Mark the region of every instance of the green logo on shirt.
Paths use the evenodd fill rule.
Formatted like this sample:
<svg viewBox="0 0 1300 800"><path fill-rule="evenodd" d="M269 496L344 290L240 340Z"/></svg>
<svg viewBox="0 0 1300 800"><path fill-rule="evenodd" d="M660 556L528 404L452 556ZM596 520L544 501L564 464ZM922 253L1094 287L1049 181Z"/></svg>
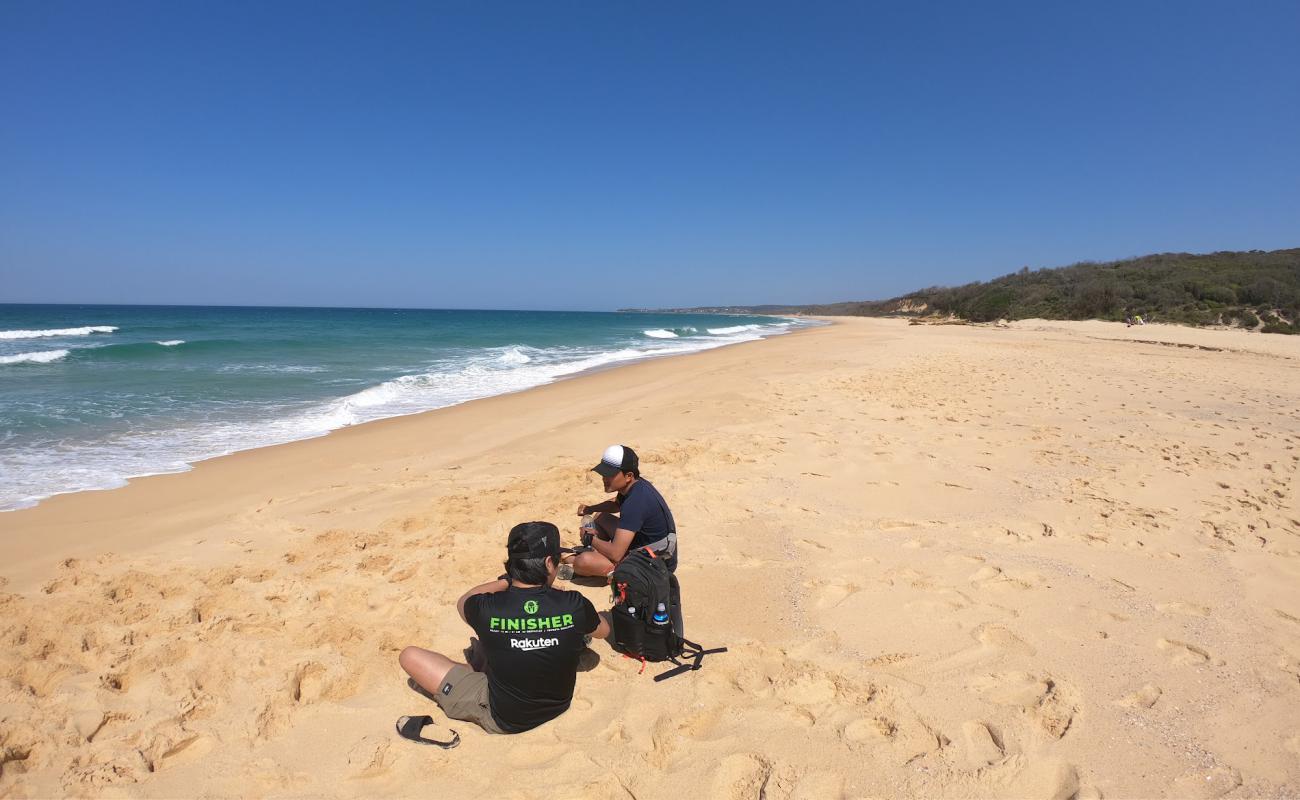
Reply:
<svg viewBox="0 0 1300 800"><path fill-rule="evenodd" d="M536 614L539 607L536 600L527 600L524 605L524 610L529 614Z"/></svg>

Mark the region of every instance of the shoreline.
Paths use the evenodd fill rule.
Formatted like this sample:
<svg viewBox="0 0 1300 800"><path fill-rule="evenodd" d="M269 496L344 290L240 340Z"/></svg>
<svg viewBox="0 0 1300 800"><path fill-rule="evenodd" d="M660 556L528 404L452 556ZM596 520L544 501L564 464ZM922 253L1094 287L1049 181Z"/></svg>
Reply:
<svg viewBox="0 0 1300 800"><path fill-rule="evenodd" d="M102 504L113 517L130 512L130 504L143 498L147 504L149 492L156 486L162 491L187 493L188 487L175 481L186 478L205 480L207 471L221 472L223 477L244 466L226 467L228 461L240 462L265 456L291 462L308 461L310 457L299 459L285 448L311 448L323 443L383 430L431 415L444 414L603 375L634 369L649 364L669 363L694 356L702 356L808 333L834 325L836 317L815 318L827 324L794 329L779 335L664 356L649 356L620 363L600 365L538 385L442 407L364 422L330 430L322 435L222 454L194 462L188 469L130 477L124 485L103 489L87 489L46 496L32 506L0 512L0 522L7 531L0 537L0 560L9 564L9 571L21 575L52 541L70 550L71 555L87 555L76 540L83 539L81 531L63 537L57 530L70 525L83 525L103 510L95 507ZM160 544L137 536L116 537L112 543L128 552ZM117 493L130 493L130 499L118 500ZM30 542L14 542L15 538L27 538ZM206 473L203 477L195 477L201 469ZM41 543L33 546L31 539Z"/></svg>
<svg viewBox="0 0 1300 800"><path fill-rule="evenodd" d="M544 383L485 397L462 401L446 406L405 413L332 429L321 434L272 444L258 445L202 458L186 464L186 468L157 472L144 473L123 478L124 483L112 487L76 489L47 495L35 500L32 505L0 510L0 521L7 515L36 508L47 503L54 498L91 492L107 492L125 488L134 482L148 478L192 472L199 464L247 452L294 444L298 442L327 437L342 430L392 419L414 416L505 395L518 393L608 370L613 370L649 361L695 355L734 346L797 333L808 328L796 328L782 333L751 340L722 344L696 350L660 355L649 353L641 357L586 368L571 374L562 375ZM775 315L772 319L787 319Z"/></svg>

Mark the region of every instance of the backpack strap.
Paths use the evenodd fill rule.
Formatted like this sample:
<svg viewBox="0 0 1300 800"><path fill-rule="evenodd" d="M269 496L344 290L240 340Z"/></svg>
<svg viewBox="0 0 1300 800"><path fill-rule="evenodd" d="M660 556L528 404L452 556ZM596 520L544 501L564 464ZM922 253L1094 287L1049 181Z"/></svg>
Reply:
<svg viewBox="0 0 1300 800"><path fill-rule="evenodd" d="M675 658L669 659L677 666L654 677L655 683L689 671L695 671L700 669L702 665L702 660L705 655L724 653L729 650L725 647L705 649L700 645L682 638L682 644L693 651L690 655L690 662L683 663Z"/></svg>

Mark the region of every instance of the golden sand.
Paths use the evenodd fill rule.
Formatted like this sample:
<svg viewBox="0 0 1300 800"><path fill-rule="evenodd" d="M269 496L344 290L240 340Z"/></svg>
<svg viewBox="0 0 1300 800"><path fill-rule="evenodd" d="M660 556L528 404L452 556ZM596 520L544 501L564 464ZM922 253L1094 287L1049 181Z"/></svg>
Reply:
<svg viewBox="0 0 1300 800"><path fill-rule="evenodd" d="M366 796L595 798L1076 797L1272 797L1300 795L1300 518L1293 485L1300 462L1300 338L1103 323L1023 322L1001 329L854 319L781 338L598 373L525 392L205 462L189 473L141 479L120 490L63 496L0 519L0 796ZM603 499L590 466L610 442L632 444L679 521L687 636L731 652L708 658L704 669L658 684L598 641L598 662L581 675L571 711L518 737L495 737L456 721L462 745L446 752L397 739L392 726L399 714L430 713L447 730L436 706L408 689L395 657L409 643L457 654L470 635L452 607L462 590L499 572L506 530L519 520L552 519L575 541L578 503ZM578 587L602 608L605 590Z"/></svg>

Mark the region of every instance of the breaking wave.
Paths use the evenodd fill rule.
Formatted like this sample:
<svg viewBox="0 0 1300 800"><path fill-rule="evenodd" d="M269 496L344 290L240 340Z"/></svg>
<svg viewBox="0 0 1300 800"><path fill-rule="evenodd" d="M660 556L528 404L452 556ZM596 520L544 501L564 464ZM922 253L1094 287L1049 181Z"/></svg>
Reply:
<svg viewBox="0 0 1300 800"><path fill-rule="evenodd" d="M0 331L0 340L26 339L35 338L83 336L98 333L113 333L119 329L115 326L84 326L86 327L34 330L18 330Z"/></svg>
<svg viewBox="0 0 1300 800"><path fill-rule="evenodd" d="M61 360L67 356L70 351L66 349L25 353L0 357L0 364L35 363L49 363Z"/></svg>

